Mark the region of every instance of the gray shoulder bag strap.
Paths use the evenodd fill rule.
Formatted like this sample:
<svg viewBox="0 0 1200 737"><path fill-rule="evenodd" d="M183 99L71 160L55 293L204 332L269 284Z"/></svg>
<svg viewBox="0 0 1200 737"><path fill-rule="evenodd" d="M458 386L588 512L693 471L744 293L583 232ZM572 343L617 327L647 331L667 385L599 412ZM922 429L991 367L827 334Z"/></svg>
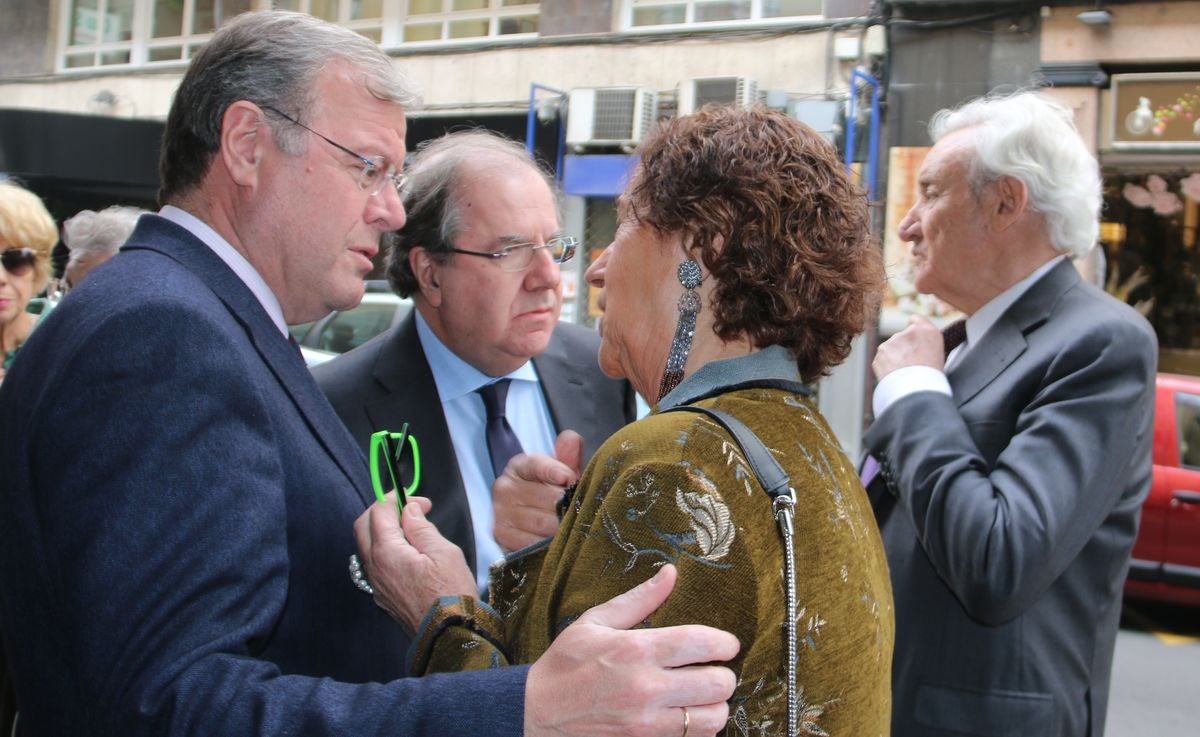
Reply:
<svg viewBox="0 0 1200 737"><path fill-rule="evenodd" d="M715 409L691 405L680 405L660 412L685 411L699 413L706 415L725 428L738 444L760 484L771 498L784 547L784 562L786 587L787 669L787 735L796 736L798 703L796 681L796 590L793 541L793 511L796 501L796 492L790 485L790 478L755 433L737 418Z"/></svg>

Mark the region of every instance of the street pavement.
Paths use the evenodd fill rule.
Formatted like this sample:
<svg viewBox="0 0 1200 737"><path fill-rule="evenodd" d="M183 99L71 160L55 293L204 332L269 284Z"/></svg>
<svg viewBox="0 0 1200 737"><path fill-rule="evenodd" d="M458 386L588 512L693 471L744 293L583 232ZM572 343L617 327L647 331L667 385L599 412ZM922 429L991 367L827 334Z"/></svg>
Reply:
<svg viewBox="0 0 1200 737"><path fill-rule="evenodd" d="M1197 737L1200 733L1200 609L1131 601L1126 600L1116 646L1105 737Z"/></svg>

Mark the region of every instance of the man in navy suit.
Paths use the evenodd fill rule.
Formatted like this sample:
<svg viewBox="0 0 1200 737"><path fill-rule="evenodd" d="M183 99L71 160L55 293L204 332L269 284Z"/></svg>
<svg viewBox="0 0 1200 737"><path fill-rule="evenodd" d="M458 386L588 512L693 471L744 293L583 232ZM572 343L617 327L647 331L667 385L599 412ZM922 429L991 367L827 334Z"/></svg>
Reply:
<svg viewBox="0 0 1200 737"><path fill-rule="evenodd" d="M876 419L864 441L870 456L863 469L887 552L895 595L896 630L892 734L896 737L1008 736L1097 737L1102 736L1122 591L1139 516L1150 482L1156 341L1150 326L1133 309L1082 280L1068 258L1085 255L1097 239L1101 193L1098 165L1075 130L1070 111L1035 92L979 100L935 115L930 127L935 143L920 169L918 199L900 224L900 236L913 244L918 290L934 294L968 315L957 348L927 320L919 318L879 347L873 366L879 380L874 396Z"/></svg>
<svg viewBox="0 0 1200 737"><path fill-rule="evenodd" d="M289 343L286 326L356 305L382 233L403 226L404 107L417 101L386 55L362 36L297 13L246 13L225 24L195 58L177 92L163 137L161 213L144 216L120 255L94 270L28 341L0 391L0 613L25 735L545 735L567 722L579 733L668 734L681 729L681 706L723 706L734 686L731 672L716 666L675 667L731 658L738 647L730 635L705 628L629 631L670 592L670 574L587 613L533 666L429 679L402 679L401 627L352 584L345 565L354 548L352 523L372 503L365 460ZM713 734L725 725L722 713L705 707L691 721L689 734Z"/></svg>
<svg viewBox="0 0 1200 737"><path fill-rule="evenodd" d="M559 442L565 456L569 444L572 463L581 468L609 435L635 418L635 394L628 381L606 378L598 367L599 336L594 330L558 321L562 300L561 264L574 256L574 240L562 236L552 182L520 144L488 131L454 132L423 144L407 164L406 224L395 236L387 261L390 280L401 296L414 298L415 310L398 326L349 353L313 368L313 375L364 451L374 430L399 428L404 421L419 440L423 476L432 482L419 492L434 501L429 520L463 551L482 589L486 587L489 566L503 556L503 545L518 535L510 550L545 538L557 528L557 515L550 514L540 536L520 541L515 522L498 513L494 535L492 486L497 476L486 439L487 413L480 392L498 379L507 387L506 416L523 452L554 455L559 431L567 431Z"/></svg>

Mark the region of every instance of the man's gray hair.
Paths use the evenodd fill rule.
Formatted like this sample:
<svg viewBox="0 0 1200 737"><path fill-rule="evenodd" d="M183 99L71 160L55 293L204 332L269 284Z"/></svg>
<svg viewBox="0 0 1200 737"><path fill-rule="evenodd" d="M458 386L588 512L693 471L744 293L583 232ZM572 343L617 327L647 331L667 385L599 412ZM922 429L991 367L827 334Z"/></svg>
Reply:
<svg viewBox="0 0 1200 737"><path fill-rule="evenodd" d="M1070 110L1039 92L1025 90L1005 95L991 95L971 101L955 109L942 110L934 115L928 128L934 143L950 133L967 128L976 128L975 155L969 165L972 189L978 194L984 186L1006 176L1020 180L1027 186L1030 208L1043 214L1049 238L1055 248L1076 258L1084 256L1096 244L1103 193L1098 163L1079 135Z"/></svg>
<svg viewBox="0 0 1200 737"><path fill-rule="evenodd" d="M423 247L442 263L453 254L450 250L460 233L463 219L459 199L465 189L464 180L469 176L481 173L492 167L503 169L524 166L541 176L558 202L558 192L552 177L521 144L494 132L477 129L449 133L439 138L424 142L410 158L406 169L409 179L403 199L407 217L404 227L392 235L387 257L386 272L393 289L405 298L419 291L419 283L409 264L409 254L414 247Z"/></svg>
<svg viewBox="0 0 1200 737"><path fill-rule="evenodd" d="M223 24L192 61L176 93L164 130L160 168L162 184L158 199L162 205L198 186L219 148L222 119L227 108L241 99L278 109L300 120L316 105L314 86L319 76L333 61L347 61L361 76L362 84L373 97L411 109L420 105L420 95L377 44L355 32L305 14L282 11L246 12ZM267 118L279 147L291 154L303 153L307 144L302 138L303 130L274 116Z"/></svg>
<svg viewBox="0 0 1200 737"><path fill-rule="evenodd" d="M127 239L132 232L140 216L148 211L133 207L113 206L100 211L83 210L64 222L62 236L63 241L70 251L69 263L74 263L94 255L106 257L112 256Z"/></svg>

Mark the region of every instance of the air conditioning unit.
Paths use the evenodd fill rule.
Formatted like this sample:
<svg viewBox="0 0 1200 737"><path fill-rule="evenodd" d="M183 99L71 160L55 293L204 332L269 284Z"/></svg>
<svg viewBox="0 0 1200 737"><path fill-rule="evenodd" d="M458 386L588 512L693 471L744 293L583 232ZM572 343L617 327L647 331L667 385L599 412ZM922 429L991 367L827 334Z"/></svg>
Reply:
<svg viewBox="0 0 1200 737"><path fill-rule="evenodd" d="M757 101L757 84L755 80L745 77L727 77L696 78L684 81L679 85L677 95L677 115L690 114L706 104L710 103L735 105L746 109Z"/></svg>
<svg viewBox="0 0 1200 737"><path fill-rule="evenodd" d="M788 114L812 128L829 142L840 147L844 130L844 101L817 99L803 99L790 102L788 106Z"/></svg>
<svg viewBox="0 0 1200 737"><path fill-rule="evenodd" d="M627 152L632 151L656 121L656 94L640 87L574 88L569 94L569 101L566 143L576 153L595 149L618 148Z"/></svg>

